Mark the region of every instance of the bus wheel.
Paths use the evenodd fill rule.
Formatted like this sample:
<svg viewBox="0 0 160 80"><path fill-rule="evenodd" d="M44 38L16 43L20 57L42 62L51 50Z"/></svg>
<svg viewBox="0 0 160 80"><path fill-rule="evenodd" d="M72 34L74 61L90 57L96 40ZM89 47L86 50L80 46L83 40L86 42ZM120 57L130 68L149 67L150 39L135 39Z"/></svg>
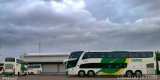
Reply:
<svg viewBox="0 0 160 80"><path fill-rule="evenodd" d="M31 75L34 75L33 71L32 73L31 71Z"/></svg>
<svg viewBox="0 0 160 80"><path fill-rule="evenodd" d="M78 76L80 77L84 77L85 75L85 71L81 70L78 72Z"/></svg>
<svg viewBox="0 0 160 80"><path fill-rule="evenodd" d="M95 75L95 74L93 70L91 70L87 72L87 76L90 77L96 76Z"/></svg>
<svg viewBox="0 0 160 80"><path fill-rule="evenodd" d="M136 70L138 71L135 71L135 76L140 77L142 76L142 72L140 70Z"/></svg>
<svg viewBox="0 0 160 80"><path fill-rule="evenodd" d="M18 76L20 76L20 72L18 72Z"/></svg>
<svg viewBox="0 0 160 80"><path fill-rule="evenodd" d="M127 78L128 77L131 77L133 74L134 73L130 70L129 69L126 73Z"/></svg>

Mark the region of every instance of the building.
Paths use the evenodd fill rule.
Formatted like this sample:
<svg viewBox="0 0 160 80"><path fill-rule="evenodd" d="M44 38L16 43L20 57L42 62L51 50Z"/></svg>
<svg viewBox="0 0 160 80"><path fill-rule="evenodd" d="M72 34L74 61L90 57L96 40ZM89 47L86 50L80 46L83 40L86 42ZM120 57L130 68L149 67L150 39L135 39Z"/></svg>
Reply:
<svg viewBox="0 0 160 80"><path fill-rule="evenodd" d="M54 54L50 55L52 54L44 54L46 53L41 54L29 53L30 54L25 54L20 56L20 59L24 60L28 62L28 64L41 64L42 66L42 74L53 74L64 73L65 71L65 65L63 63L64 59L67 59L68 57L68 55L64 54L52 55Z"/></svg>

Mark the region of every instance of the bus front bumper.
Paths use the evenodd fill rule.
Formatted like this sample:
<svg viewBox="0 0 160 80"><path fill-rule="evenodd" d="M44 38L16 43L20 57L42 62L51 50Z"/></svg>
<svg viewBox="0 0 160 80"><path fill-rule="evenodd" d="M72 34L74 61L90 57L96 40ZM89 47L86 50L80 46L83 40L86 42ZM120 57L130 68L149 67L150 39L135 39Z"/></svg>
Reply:
<svg viewBox="0 0 160 80"><path fill-rule="evenodd" d="M65 71L66 75L77 75L78 74L77 70L76 70L72 68L71 68L69 69L68 69Z"/></svg>

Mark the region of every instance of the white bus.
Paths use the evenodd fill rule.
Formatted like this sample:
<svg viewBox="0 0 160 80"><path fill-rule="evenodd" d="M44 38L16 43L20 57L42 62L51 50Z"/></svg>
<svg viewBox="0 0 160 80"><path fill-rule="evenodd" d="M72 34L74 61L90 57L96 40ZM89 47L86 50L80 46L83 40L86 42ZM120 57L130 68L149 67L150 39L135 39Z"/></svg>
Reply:
<svg viewBox="0 0 160 80"><path fill-rule="evenodd" d="M5 57L4 66L4 75L9 76L18 75L18 76L22 75L26 75L27 71L27 62L16 58L8 57L6 59Z"/></svg>
<svg viewBox="0 0 160 80"><path fill-rule="evenodd" d="M133 75L137 76L141 76L144 74L155 74L156 72L156 60L155 53L152 51L120 51L102 52L91 52L79 51L75 51L77 52L72 52L68 58L69 59L64 60L64 62L66 66L66 74L69 75L77 75L82 77L87 76L89 77L97 75L120 75L133 76Z"/></svg>
<svg viewBox="0 0 160 80"><path fill-rule="evenodd" d="M28 65L28 71L27 71L29 75L37 75L41 73L42 72L42 68L41 64L32 64Z"/></svg>

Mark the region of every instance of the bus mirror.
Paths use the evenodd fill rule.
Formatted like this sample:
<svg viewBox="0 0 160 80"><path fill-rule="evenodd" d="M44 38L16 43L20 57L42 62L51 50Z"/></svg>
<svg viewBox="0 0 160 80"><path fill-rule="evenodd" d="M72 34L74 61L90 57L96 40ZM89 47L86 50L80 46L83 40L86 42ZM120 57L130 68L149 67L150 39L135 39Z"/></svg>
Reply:
<svg viewBox="0 0 160 80"><path fill-rule="evenodd" d="M64 65L67 61L67 60L66 58L63 62Z"/></svg>
<svg viewBox="0 0 160 80"><path fill-rule="evenodd" d="M70 58L72 59L68 59L68 61L77 60L79 58Z"/></svg>
<svg viewBox="0 0 160 80"><path fill-rule="evenodd" d="M70 59L66 59L63 61L63 65L64 64L69 61L76 60L79 58L72 58Z"/></svg>

